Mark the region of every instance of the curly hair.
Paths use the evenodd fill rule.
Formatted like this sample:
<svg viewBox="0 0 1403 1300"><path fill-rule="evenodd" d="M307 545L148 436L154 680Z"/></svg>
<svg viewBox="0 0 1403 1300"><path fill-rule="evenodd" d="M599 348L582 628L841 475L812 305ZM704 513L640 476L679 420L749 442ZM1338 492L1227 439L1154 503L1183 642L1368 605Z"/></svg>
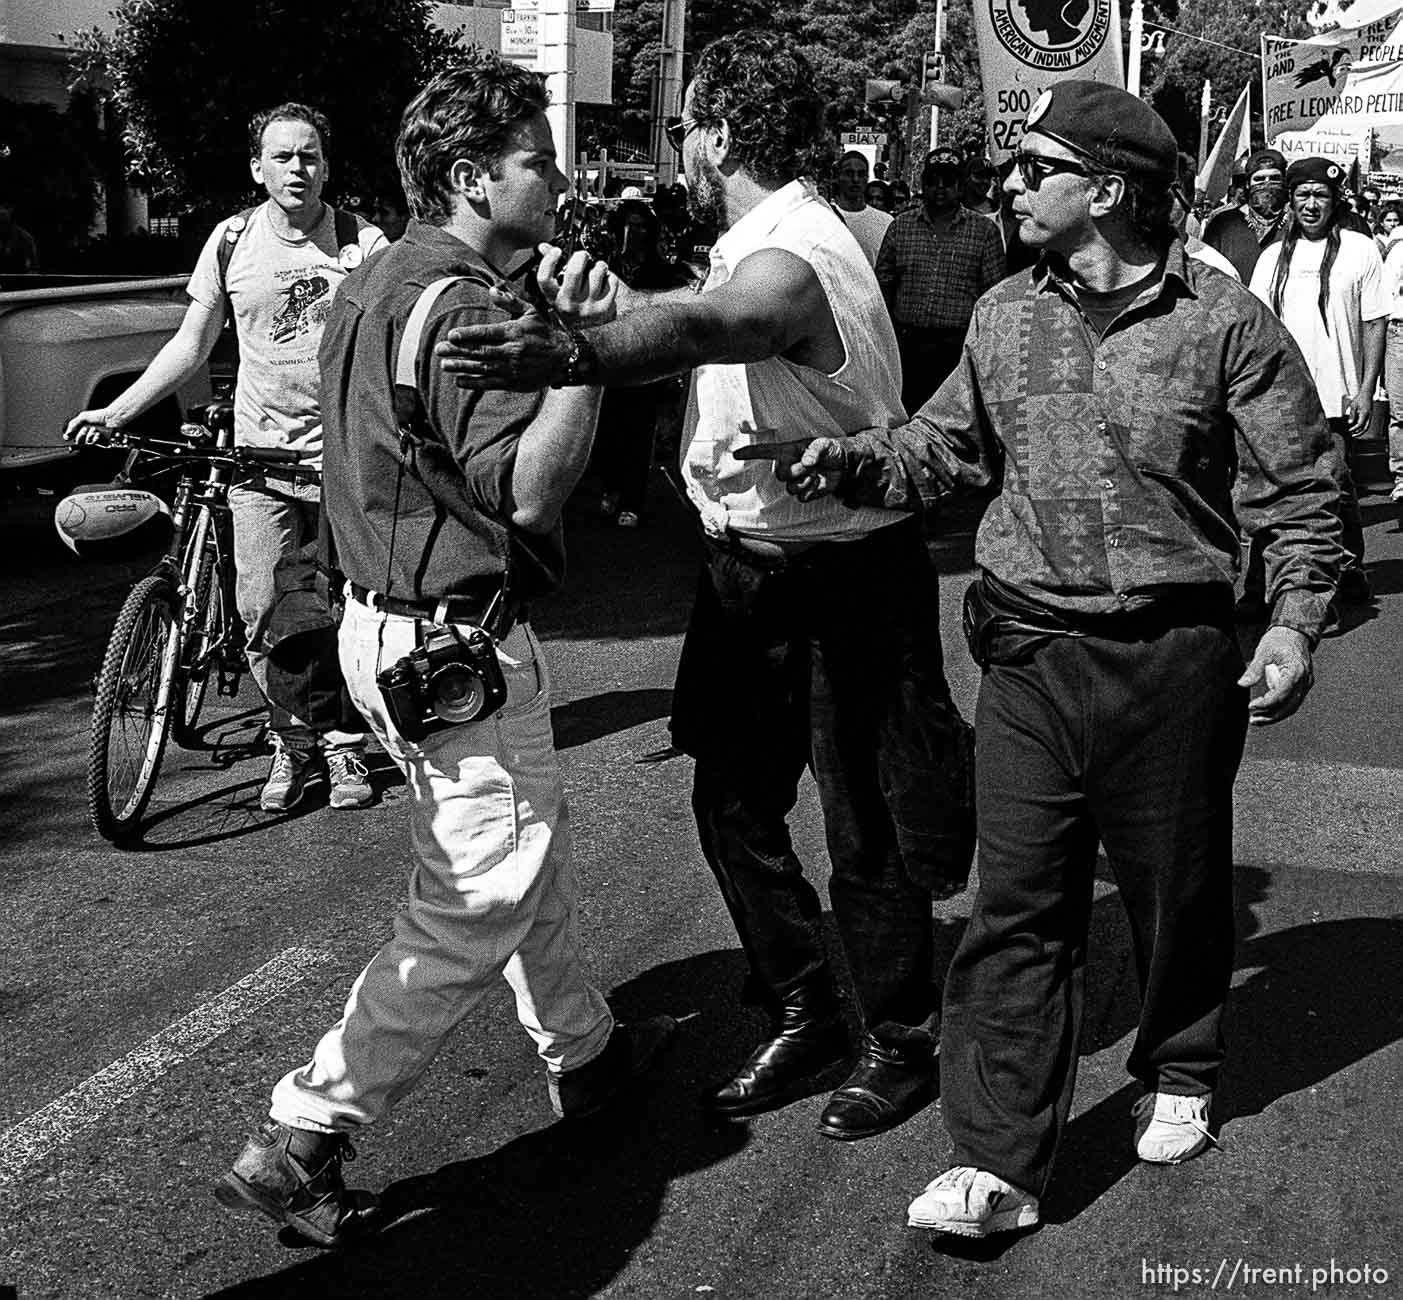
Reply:
<svg viewBox="0 0 1403 1300"><path fill-rule="evenodd" d="M405 107L394 149L411 216L433 225L445 225L451 215L449 172L455 162L465 157L486 168L495 179L516 127L545 110L550 101L544 77L485 50L469 50L455 67L439 74Z"/></svg>
<svg viewBox="0 0 1403 1300"><path fill-rule="evenodd" d="M703 125L724 121L729 125L732 157L745 171L762 184L784 183L822 169L831 151L824 129L824 104L809 63L782 38L768 33L748 31L716 39L700 54L691 86L691 116Z"/></svg>
<svg viewBox="0 0 1403 1300"><path fill-rule="evenodd" d="M271 123L277 121L299 121L307 124L317 131L323 152L328 151L330 130L327 120L318 109L296 102L285 102L273 108L264 110L254 115L249 124L249 158L257 159L261 156L264 131Z"/></svg>

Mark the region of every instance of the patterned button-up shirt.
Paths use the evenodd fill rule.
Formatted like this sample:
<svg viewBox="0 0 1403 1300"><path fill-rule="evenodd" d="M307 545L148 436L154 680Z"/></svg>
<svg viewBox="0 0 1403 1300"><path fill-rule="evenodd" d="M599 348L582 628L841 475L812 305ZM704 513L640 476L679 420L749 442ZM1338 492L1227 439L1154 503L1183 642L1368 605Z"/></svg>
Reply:
<svg viewBox="0 0 1403 1300"><path fill-rule="evenodd" d="M898 214L889 225L877 255L876 275L896 325L965 330L977 299L1005 275L1006 263L999 231L989 219L964 207L958 209L948 231L937 233L923 206L917 205Z"/></svg>
<svg viewBox="0 0 1403 1300"><path fill-rule="evenodd" d="M1168 589L1181 595L1186 584L1231 585L1243 559L1240 533L1263 536L1272 622L1318 637L1341 563L1337 452L1303 357L1277 319L1239 284L1186 258L1176 243L1162 272L1098 339L1068 284L1045 263L1001 283L978 303L958 368L908 425L862 432L843 441L842 497L851 503L915 509L958 487L1001 485L976 535L976 560L980 566L1031 599L1076 615L1143 609Z"/></svg>

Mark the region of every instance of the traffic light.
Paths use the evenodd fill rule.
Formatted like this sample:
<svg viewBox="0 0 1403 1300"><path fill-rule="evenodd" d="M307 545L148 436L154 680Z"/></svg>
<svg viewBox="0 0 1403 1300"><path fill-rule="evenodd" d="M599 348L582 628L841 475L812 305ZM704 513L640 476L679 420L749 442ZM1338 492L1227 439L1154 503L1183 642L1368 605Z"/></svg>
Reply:
<svg viewBox="0 0 1403 1300"><path fill-rule="evenodd" d="M908 89L904 82L898 80L876 79L867 79L865 83L865 103L897 105L904 103Z"/></svg>
<svg viewBox="0 0 1403 1300"><path fill-rule="evenodd" d="M923 54L922 65L922 89L941 81L943 73L943 55L937 51L928 51Z"/></svg>

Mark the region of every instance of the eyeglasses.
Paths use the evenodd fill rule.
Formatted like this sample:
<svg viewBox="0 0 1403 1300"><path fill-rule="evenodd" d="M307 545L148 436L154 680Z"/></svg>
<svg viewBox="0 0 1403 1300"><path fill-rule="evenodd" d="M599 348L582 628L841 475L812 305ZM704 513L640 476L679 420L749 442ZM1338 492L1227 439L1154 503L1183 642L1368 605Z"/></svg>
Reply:
<svg viewBox="0 0 1403 1300"><path fill-rule="evenodd" d="M686 136L700 124L696 119L686 116L671 116L666 119L664 125L664 133L668 142L676 152L681 153Z"/></svg>
<svg viewBox="0 0 1403 1300"><path fill-rule="evenodd" d="M1018 152L1014 156L1018 171L1024 186L1030 191L1038 191L1043 180L1054 174L1063 173L1086 177L1103 174L1076 161Z"/></svg>

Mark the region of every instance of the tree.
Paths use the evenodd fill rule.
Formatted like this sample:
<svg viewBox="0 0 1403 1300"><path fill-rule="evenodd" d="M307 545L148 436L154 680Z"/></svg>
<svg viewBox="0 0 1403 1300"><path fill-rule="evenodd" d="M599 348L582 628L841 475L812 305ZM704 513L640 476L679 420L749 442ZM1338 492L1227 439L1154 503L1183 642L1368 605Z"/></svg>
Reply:
<svg viewBox="0 0 1403 1300"><path fill-rule="evenodd" d="M123 125L131 178L182 208L226 212L242 205L252 193L246 124L257 111L291 99L312 104L325 113L330 124L330 180L336 194L370 195L396 184L392 145L403 107L430 76L454 57L458 41L431 25L429 0L244 0L235 20L227 7L201 0L119 0L110 37L95 29L78 37L81 81L105 90Z"/></svg>
<svg viewBox="0 0 1403 1300"><path fill-rule="evenodd" d="M1314 32L1303 9L1280 0L1245 6L1238 0L1164 0L1158 11L1147 5L1146 26L1160 22L1189 36L1168 35L1164 54L1148 81L1147 99L1163 115L1184 147L1196 152L1200 142L1199 106L1204 80L1212 81L1215 100L1231 104L1249 81L1260 81L1261 66L1257 57L1262 33L1303 40ZM1255 96L1260 102L1260 86ZM1254 134L1261 140L1260 128Z"/></svg>
<svg viewBox="0 0 1403 1300"><path fill-rule="evenodd" d="M19 103L0 97L0 190L17 204L19 220L37 239L42 265L46 270L60 263L85 234L95 213L100 151L99 139L90 101L80 97L64 113L47 104Z"/></svg>

